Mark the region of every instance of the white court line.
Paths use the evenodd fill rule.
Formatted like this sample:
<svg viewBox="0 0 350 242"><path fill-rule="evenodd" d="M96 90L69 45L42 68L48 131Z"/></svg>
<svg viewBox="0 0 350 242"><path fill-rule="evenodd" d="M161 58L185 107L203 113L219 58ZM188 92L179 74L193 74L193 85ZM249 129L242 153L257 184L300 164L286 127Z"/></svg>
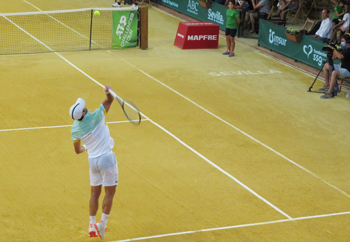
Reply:
<svg viewBox="0 0 350 242"><path fill-rule="evenodd" d="M337 187L331 184L319 176L307 169L290 159L285 156L272 148L243 131L236 127L230 123L219 117L213 113L196 103L182 94L160 81L134 65L122 58L120 59L123 60L123 61L133 67L140 72L157 82L178 95L190 102L196 106L224 123L228 125L247 137L258 143L279 156L296 166L305 171L326 184L340 192L344 195L350 198L350 195L344 191ZM254 50L258 53L260 51ZM169 14L167 14L171 16L173 15ZM158 9L159 11L164 12L162 11Z"/></svg>
<svg viewBox="0 0 350 242"><path fill-rule="evenodd" d="M173 92L190 102L207 113L214 117L233 128L242 134L263 146L274 153L286 160L294 165L307 172L316 178L320 180L326 184L337 190L346 196L350 198L350 195L346 193L346 192L335 186L326 181L319 176L300 165L267 145L256 139L250 135L236 127L230 123L211 112L193 101L177 91L160 81L134 65L122 58L121 57L122 60L140 72L157 82Z"/></svg>
<svg viewBox="0 0 350 242"><path fill-rule="evenodd" d="M269 206L281 214L289 219L293 219L290 216L274 205L258 194L247 186L215 164L195 150L170 132L155 122L150 119L145 115L141 113L144 117L171 136L187 148L197 155L202 158L206 161L211 165L235 181L258 198L264 202ZM43 45L54 53L71 66L77 70L89 79L95 83L103 88L104 88L104 86L79 68L69 61L64 57L58 53L53 51L51 48L44 43L39 40L28 32L12 21L5 16L0 14L3 17L14 25L28 35Z"/></svg>
<svg viewBox="0 0 350 242"><path fill-rule="evenodd" d="M334 216L349 215L350 211L346 212L327 214L311 216L301 217L290 219L277 220L273 221L263 222L254 223L237 225L221 227L214 228L204 229L190 231L171 233L158 235L143 237L128 239L123 240L111 241L112 242L124 242L137 241L150 239L166 237L177 236L196 233L223 230L233 229L238 228L249 227L265 225L280 223L295 221L298 221L311 219L329 217Z"/></svg>
<svg viewBox="0 0 350 242"><path fill-rule="evenodd" d="M61 125L57 126L52 126L34 127L21 128L11 129L4 129L0 130L0 132L18 131L29 130L49 129L60 128L70 127L73 125ZM126 120L124 121L115 121L107 122L107 124L125 123L129 123L131 121ZM142 119L141 122L148 121L150 121L147 119Z"/></svg>

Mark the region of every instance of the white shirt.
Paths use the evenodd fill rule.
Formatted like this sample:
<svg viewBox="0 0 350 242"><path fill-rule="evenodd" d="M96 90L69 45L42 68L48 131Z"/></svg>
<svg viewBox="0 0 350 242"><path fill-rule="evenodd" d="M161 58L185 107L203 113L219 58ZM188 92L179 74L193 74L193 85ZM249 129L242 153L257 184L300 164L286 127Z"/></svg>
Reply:
<svg viewBox="0 0 350 242"><path fill-rule="evenodd" d="M327 19L322 20L319 30L316 33L316 35L320 36L322 38L326 38L330 39L332 35L333 29L332 20L329 18L325 18Z"/></svg>
<svg viewBox="0 0 350 242"><path fill-rule="evenodd" d="M350 24L350 14L348 13L347 13L344 15L342 20L345 21L342 26L343 27L345 28L349 28Z"/></svg>
<svg viewBox="0 0 350 242"><path fill-rule="evenodd" d="M89 158L93 158L98 157L110 151L114 146L114 140L110 137L110 133L107 125L105 121L106 112L104 107L102 103L99 108L92 113L88 112L82 121L75 120L71 129L73 142L80 140L83 142L86 147Z"/></svg>

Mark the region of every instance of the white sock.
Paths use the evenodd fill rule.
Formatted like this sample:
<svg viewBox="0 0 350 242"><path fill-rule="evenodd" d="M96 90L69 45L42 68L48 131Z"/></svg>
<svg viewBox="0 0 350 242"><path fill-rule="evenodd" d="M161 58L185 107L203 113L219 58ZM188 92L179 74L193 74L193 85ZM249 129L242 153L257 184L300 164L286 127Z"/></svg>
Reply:
<svg viewBox="0 0 350 242"><path fill-rule="evenodd" d="M106 214L102 213L101 223L105 226L103 227L106 227L108 216L109 218L109 214Z"/></svg>
<svg viewBox="0 0 350 242"><path fill-rule="evenodd" d="M90 216L90 224L94 225L95 223L96 216Z"/></svg>

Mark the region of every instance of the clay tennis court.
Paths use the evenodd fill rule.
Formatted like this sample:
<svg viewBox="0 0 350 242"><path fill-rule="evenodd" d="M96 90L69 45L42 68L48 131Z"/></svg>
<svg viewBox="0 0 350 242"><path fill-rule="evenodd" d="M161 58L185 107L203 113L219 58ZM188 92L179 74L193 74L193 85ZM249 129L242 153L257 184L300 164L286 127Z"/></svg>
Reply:
<svg viewBox="0 0 350 242"><path fill-rule="evenodd" d="M349 134L349 102L343 93L331 100L321 100L319 94L306 92L313 81L313 76L284 64L242 43L243 38L236 45L236 57L230 58L220 55L225 49L225 38L221 36L218 49L206 50L181 50L173 45L176 31L181 20L151 7L149 11L149 49L103 50L0 56L1 113L0 132L0 209L1 241L97 241L101 239L88 237L90 187L87 154L76 155L72 144L70 130L73 121L69 116L69 107L80 97L86 99L86 107L93 111L98 107L105 97L101 86L109 84L122 97L134 101L141 110L143 120L138 128L128 123L118 103L114 103L107 117L110 132L115 141L114 151L117 157L120 176L112 211L107 226L106 241L348 241L350 234L350 195ZM96 7L108 7L114 2L104 1L69 1L15 0L0 3L2 13L72 9ZM323 82L317 81L314 88L323 87ZM97 219L102 215L99 208Z"/></svg>

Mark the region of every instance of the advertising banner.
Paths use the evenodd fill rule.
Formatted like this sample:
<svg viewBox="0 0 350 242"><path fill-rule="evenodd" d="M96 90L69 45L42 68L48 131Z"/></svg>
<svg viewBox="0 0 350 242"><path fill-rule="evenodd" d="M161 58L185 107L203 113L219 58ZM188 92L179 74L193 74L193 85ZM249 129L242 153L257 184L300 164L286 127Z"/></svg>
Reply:
<svg viewBox="0 0 350 242"><path fill-rule="evenodd" d="M153 0L153 2L160 4L175 10L189 16L204 22L211 22L219 25L220 29L224 30L226 23L226 14L227 6L223 6L223 5L212 2L210 8L207 8L200 5L199 4L198 0Z"/></svg>
<svg viewBox="0 0 350 242"><path fill-rule="evenodd" d="M311 36L302 36L301 42L295 42L288 39L285 34L286 30L284 27L280 26L264 20L259 20L259 38L258 43L263 46L271 50L273 50L294 59L320 69L323 65L327 58L327 52L322 51L323 46L327 45L327 44L315 39ZM339 61L335 61L335 63L339 63Z"/></svg>
<svg viewBox="0 0 350 242"><path fill-rule="evenodd" d="M113 11L113 27L112 44L112 48L117 49L121 49L125 48L136 47L137 45L137 23L138 25L137 16L137 11Z"/></svg>

